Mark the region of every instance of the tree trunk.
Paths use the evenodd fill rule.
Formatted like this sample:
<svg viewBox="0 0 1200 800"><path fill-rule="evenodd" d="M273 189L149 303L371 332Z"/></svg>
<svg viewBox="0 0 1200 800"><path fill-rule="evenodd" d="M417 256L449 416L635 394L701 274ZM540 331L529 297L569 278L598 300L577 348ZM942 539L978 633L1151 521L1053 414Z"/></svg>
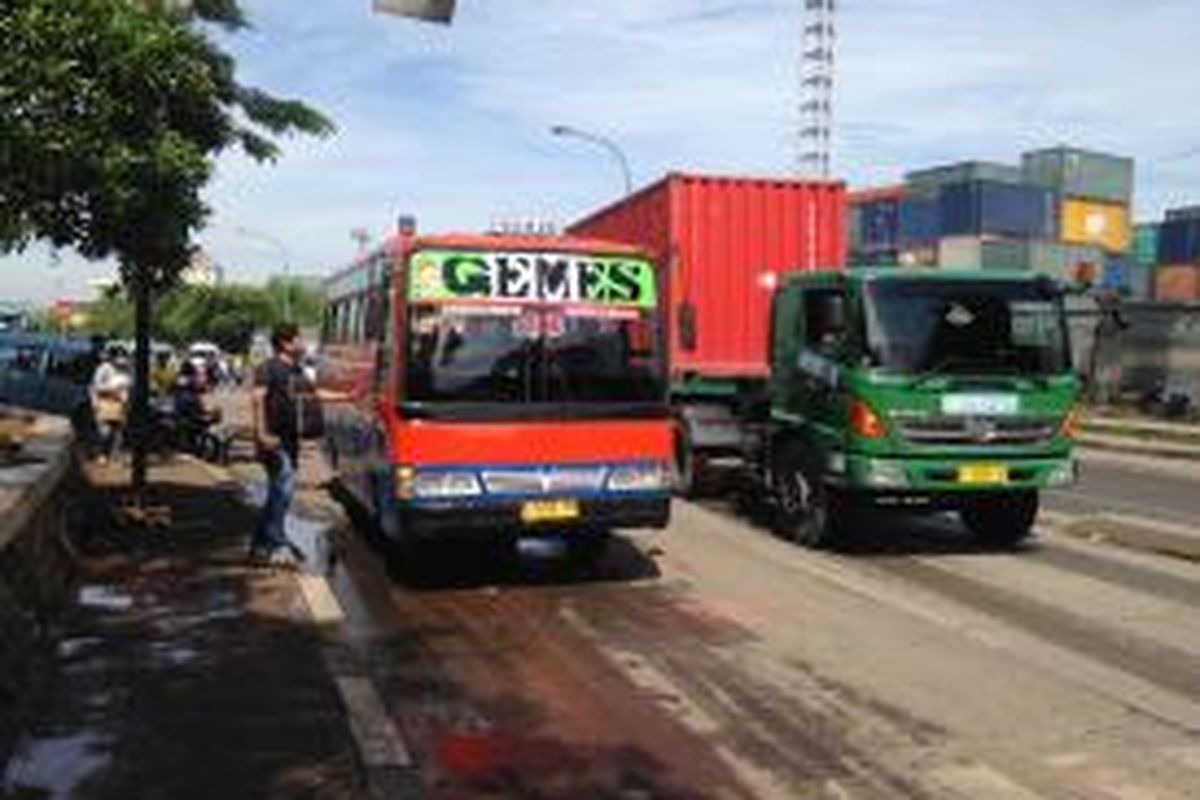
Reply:
<svg viewBox="0 0 1200 800"><path fill-rule="evenodd" d="M132 444L132 488L135 500L140 505L144 505L147 480L147 454L149 415L149 389L152 292L149 280L137 279L132 282L135 304L135 337L133 403L130 429Z"/></svg>

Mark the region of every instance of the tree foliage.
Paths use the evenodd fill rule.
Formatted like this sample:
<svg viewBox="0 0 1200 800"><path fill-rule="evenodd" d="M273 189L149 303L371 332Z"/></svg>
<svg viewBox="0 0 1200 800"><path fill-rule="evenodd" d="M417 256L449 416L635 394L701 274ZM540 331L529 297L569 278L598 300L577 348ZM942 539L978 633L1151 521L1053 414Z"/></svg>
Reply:
<svg viewBox="0 0 1200 800"><path fill-rule="evenodd" d="M284 319L283 294L286 286L290 287L289 300L291 319L302 327L315 327L320 324L323 301L318 291L300 281L285 282L274 278L266 287L233 284L216 287L179 287L168 292L160 299L153 327L153 337L181 346L201 340L214 342L229 352L243 352L248 349L254 333L267 330ZM127 296L119 291L105 296L90 306L86 331L115 338L131 338L134 328L134 308Z"/></svg>
<svg viewBox="0 0 1200 800"><path fill-rule="evenodd" d="M215 156L236 145L258 160L272 159L279 153L272 137L297 132L328 134L333 128L325 118L300 102L275 98L237 81L233 60L206 35L203 19L232 29L246 24L236 0L194 0L188 4L165 0L3 0L0 13L0 190L0 249L16 249L40 238L91 258L117 257L126 281L137 278L159 287L168 285L189 260L192 236L209 214L200 193L211 177Z"/></svg>

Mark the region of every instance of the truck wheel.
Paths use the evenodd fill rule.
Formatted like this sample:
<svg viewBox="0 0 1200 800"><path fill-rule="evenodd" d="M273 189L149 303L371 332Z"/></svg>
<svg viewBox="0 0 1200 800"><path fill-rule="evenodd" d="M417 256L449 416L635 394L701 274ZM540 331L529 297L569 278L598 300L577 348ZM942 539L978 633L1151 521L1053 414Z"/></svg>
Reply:
<svg viewBox="0 0 1200 800"><path fill-rule="evenodd" d="M795 466L788 466L776 472L773 482L776 503L775 528L778 535L810 548L829 548L838 541L841 511L841 504L836 492L814 478L805 469Z"/></svg>
<svg viewBox="0 0 1200 800"><path fill-rule="evenodd" d="M1039 500L1037 492L1029 491L976 498L968 503L961 511L961 517L968 528L979 542L987 546L1007 548L1015 547L1030 536L1038 510Z"/></svg>

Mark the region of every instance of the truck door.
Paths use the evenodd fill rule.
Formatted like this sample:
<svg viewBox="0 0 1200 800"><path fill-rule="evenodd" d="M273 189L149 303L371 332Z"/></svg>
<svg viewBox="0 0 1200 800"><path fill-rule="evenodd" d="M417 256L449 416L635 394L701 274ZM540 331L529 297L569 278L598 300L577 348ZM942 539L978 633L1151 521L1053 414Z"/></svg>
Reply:
<svg viewBox="0 0 1200 800"><path fill-rule="evenodd" d="M803 420L806 437L823 454L832 449L840 449L845 436L846 404L841 361L847 348L847 293L843 287L819 286L804 289L799 303L796 334L799 347L794 367L792 387L794 405L793 412Z"/></svg>

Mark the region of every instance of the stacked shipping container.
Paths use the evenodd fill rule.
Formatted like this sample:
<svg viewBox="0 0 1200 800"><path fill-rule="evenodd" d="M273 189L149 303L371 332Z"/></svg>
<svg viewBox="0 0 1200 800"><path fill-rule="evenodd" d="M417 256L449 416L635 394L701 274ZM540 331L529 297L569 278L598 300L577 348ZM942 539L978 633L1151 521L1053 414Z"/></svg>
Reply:
<svg viewBox="0 0 1200 800"><path fill-rule="evenodd" d="M1200 301L1200 206L1168 210L1165 219L1159 228L1158 243L1158 265L1155 280L1155 298L1166 301L1191 302Z"/></svg>
<svg viewBox="0 0 1200 800"><path fill-rule="evenodd" d="M850 252L855 258L853 265L896 265L898 258L900 227L900 212L904 191L904 186L896 186L855 193L850 197L848 233Z"/></svg>
<svg viewBox="0 0 1200 800"><path fill-rule="evenodd" d="M1058 223L1060 242L1075 246L1099 248L1103 253L1100 257L1103 263L1094 282L1103 287L1141 300L1148 296L1149 274L1130 259L1132 240L1131 211L1135 163L1131 159L1073 148L1056 147L1027 153L1022 156L1022 167L1027 182L1053 189L1059 199ZM1086 279L1083 270L1077 270L1076 279Z"/></svg>
<svg viewBox="0 0 1200 800"><path fill-rule="evenodd" d="M872 191L851 194L851 223L860 227L863 235L852 235L851 264L891 264L993 269L1032 269L1072 283L1107 286L1127 294L1146 295L1149 273L1128 256L1132 241L1129 210L1132 195L1133 163L1130 159L1068 148L1055 148L1025 153L1019 166L979 160L909 172L903 187L887 189L888 244L898 256L882 262L866 231L867 221L882 214L880 198Z"/></svg>

